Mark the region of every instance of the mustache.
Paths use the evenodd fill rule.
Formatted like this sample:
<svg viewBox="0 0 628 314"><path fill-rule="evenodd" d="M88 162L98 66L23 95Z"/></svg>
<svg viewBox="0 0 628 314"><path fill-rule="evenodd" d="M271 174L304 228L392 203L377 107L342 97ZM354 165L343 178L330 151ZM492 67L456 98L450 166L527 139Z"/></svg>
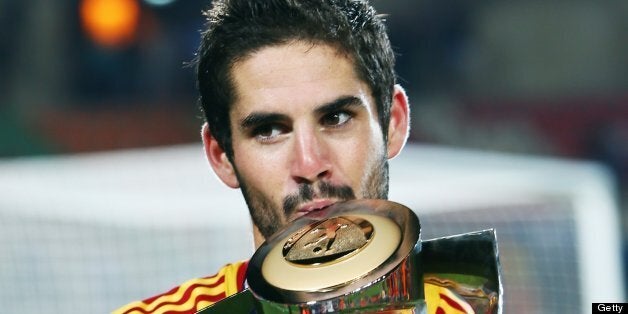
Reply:
<svg viewBox="0 0 628 314"><path fill-rule="evenodd" d="M283 209L287 218L296 211L298 205L308 201L313 200L315 196L322 198L336 198L343 201L346 200L355 199L355 195L353 189L346 185L339 185L337 186L320 180L316 187L312 184L300 184L299 189L296 193L285 197L283 203Z"/></svg>

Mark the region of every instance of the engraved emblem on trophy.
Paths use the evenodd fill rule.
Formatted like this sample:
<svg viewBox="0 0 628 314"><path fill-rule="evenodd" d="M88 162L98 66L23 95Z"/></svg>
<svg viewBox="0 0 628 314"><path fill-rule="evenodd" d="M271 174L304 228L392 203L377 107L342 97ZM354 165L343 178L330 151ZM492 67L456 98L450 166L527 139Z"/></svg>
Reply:
<svg viewBox="0 0 628 314"><path fill-rule="evenodd" d="M367 221L357 217L336 217L316 223L306 227L292 235L284 245L282 254L286 260L292 263L305 266L313 266L340 261L360 251L364 246L368 244L373 232L373 226Z"/></svg>

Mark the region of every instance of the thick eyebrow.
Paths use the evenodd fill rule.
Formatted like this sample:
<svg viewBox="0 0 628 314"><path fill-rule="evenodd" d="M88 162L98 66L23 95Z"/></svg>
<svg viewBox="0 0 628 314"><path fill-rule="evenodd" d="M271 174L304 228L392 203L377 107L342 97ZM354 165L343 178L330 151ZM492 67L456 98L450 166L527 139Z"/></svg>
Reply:
<svg viewBox="0 0 628 314"><path fill-rule="evenodd" d="M239 125L242 130L246 130L254 128L257 126L275 123L281 121L286 121L290 119L287 115L276 113L253 112L240 121Z"/></svg>
<svg viewBox="0 0 628 314"><path fill-rule="evenodd" d="M315 114L321 115L336 111L343 109L347 109L353 107L364 107L366 106L359 97L352 96L344 96L346 97L341 97L329 103L322 105L315 109Z"/></svg>

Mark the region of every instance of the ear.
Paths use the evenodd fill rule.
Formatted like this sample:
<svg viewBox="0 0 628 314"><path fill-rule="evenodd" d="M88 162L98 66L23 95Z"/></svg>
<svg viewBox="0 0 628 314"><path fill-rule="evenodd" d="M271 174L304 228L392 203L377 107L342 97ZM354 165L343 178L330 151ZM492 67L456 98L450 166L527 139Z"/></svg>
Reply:
<svg viewBox="0 0 628 314"><path fill-rule="evenodd" d="M207 123L205 123L202 128L201 134L206 156L212 168L221 181L231 188L239 188L239 183L233 166L229 160L226 154L217 141L211 134Z"/></svg>
<svg viewBox="0 0 628 314"><path fill-rule="evenodd" d="M393 158L399 154L406 142L409 134L409 125L410 121L409 114L409 106L408 99L404 90L400 85L395 85L392 98L392 102L390 112L390 120L388 130L388 141L387 146L389 159Z"/></svg>

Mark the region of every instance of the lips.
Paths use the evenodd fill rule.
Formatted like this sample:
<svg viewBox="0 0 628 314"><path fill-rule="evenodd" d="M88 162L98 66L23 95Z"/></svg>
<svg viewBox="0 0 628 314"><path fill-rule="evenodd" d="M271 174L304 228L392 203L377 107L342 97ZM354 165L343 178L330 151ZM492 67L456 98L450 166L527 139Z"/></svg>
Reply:
<svg viewBox="0 0 628 314"><path fill-rule="evenodd" d="M313 213L322 211L324 209L335 203L335 201L326 199L324 200L316 200L308 202L300 206L296 212L290 217L290 222L298 218L307 214L314 215Z"/></svg>

